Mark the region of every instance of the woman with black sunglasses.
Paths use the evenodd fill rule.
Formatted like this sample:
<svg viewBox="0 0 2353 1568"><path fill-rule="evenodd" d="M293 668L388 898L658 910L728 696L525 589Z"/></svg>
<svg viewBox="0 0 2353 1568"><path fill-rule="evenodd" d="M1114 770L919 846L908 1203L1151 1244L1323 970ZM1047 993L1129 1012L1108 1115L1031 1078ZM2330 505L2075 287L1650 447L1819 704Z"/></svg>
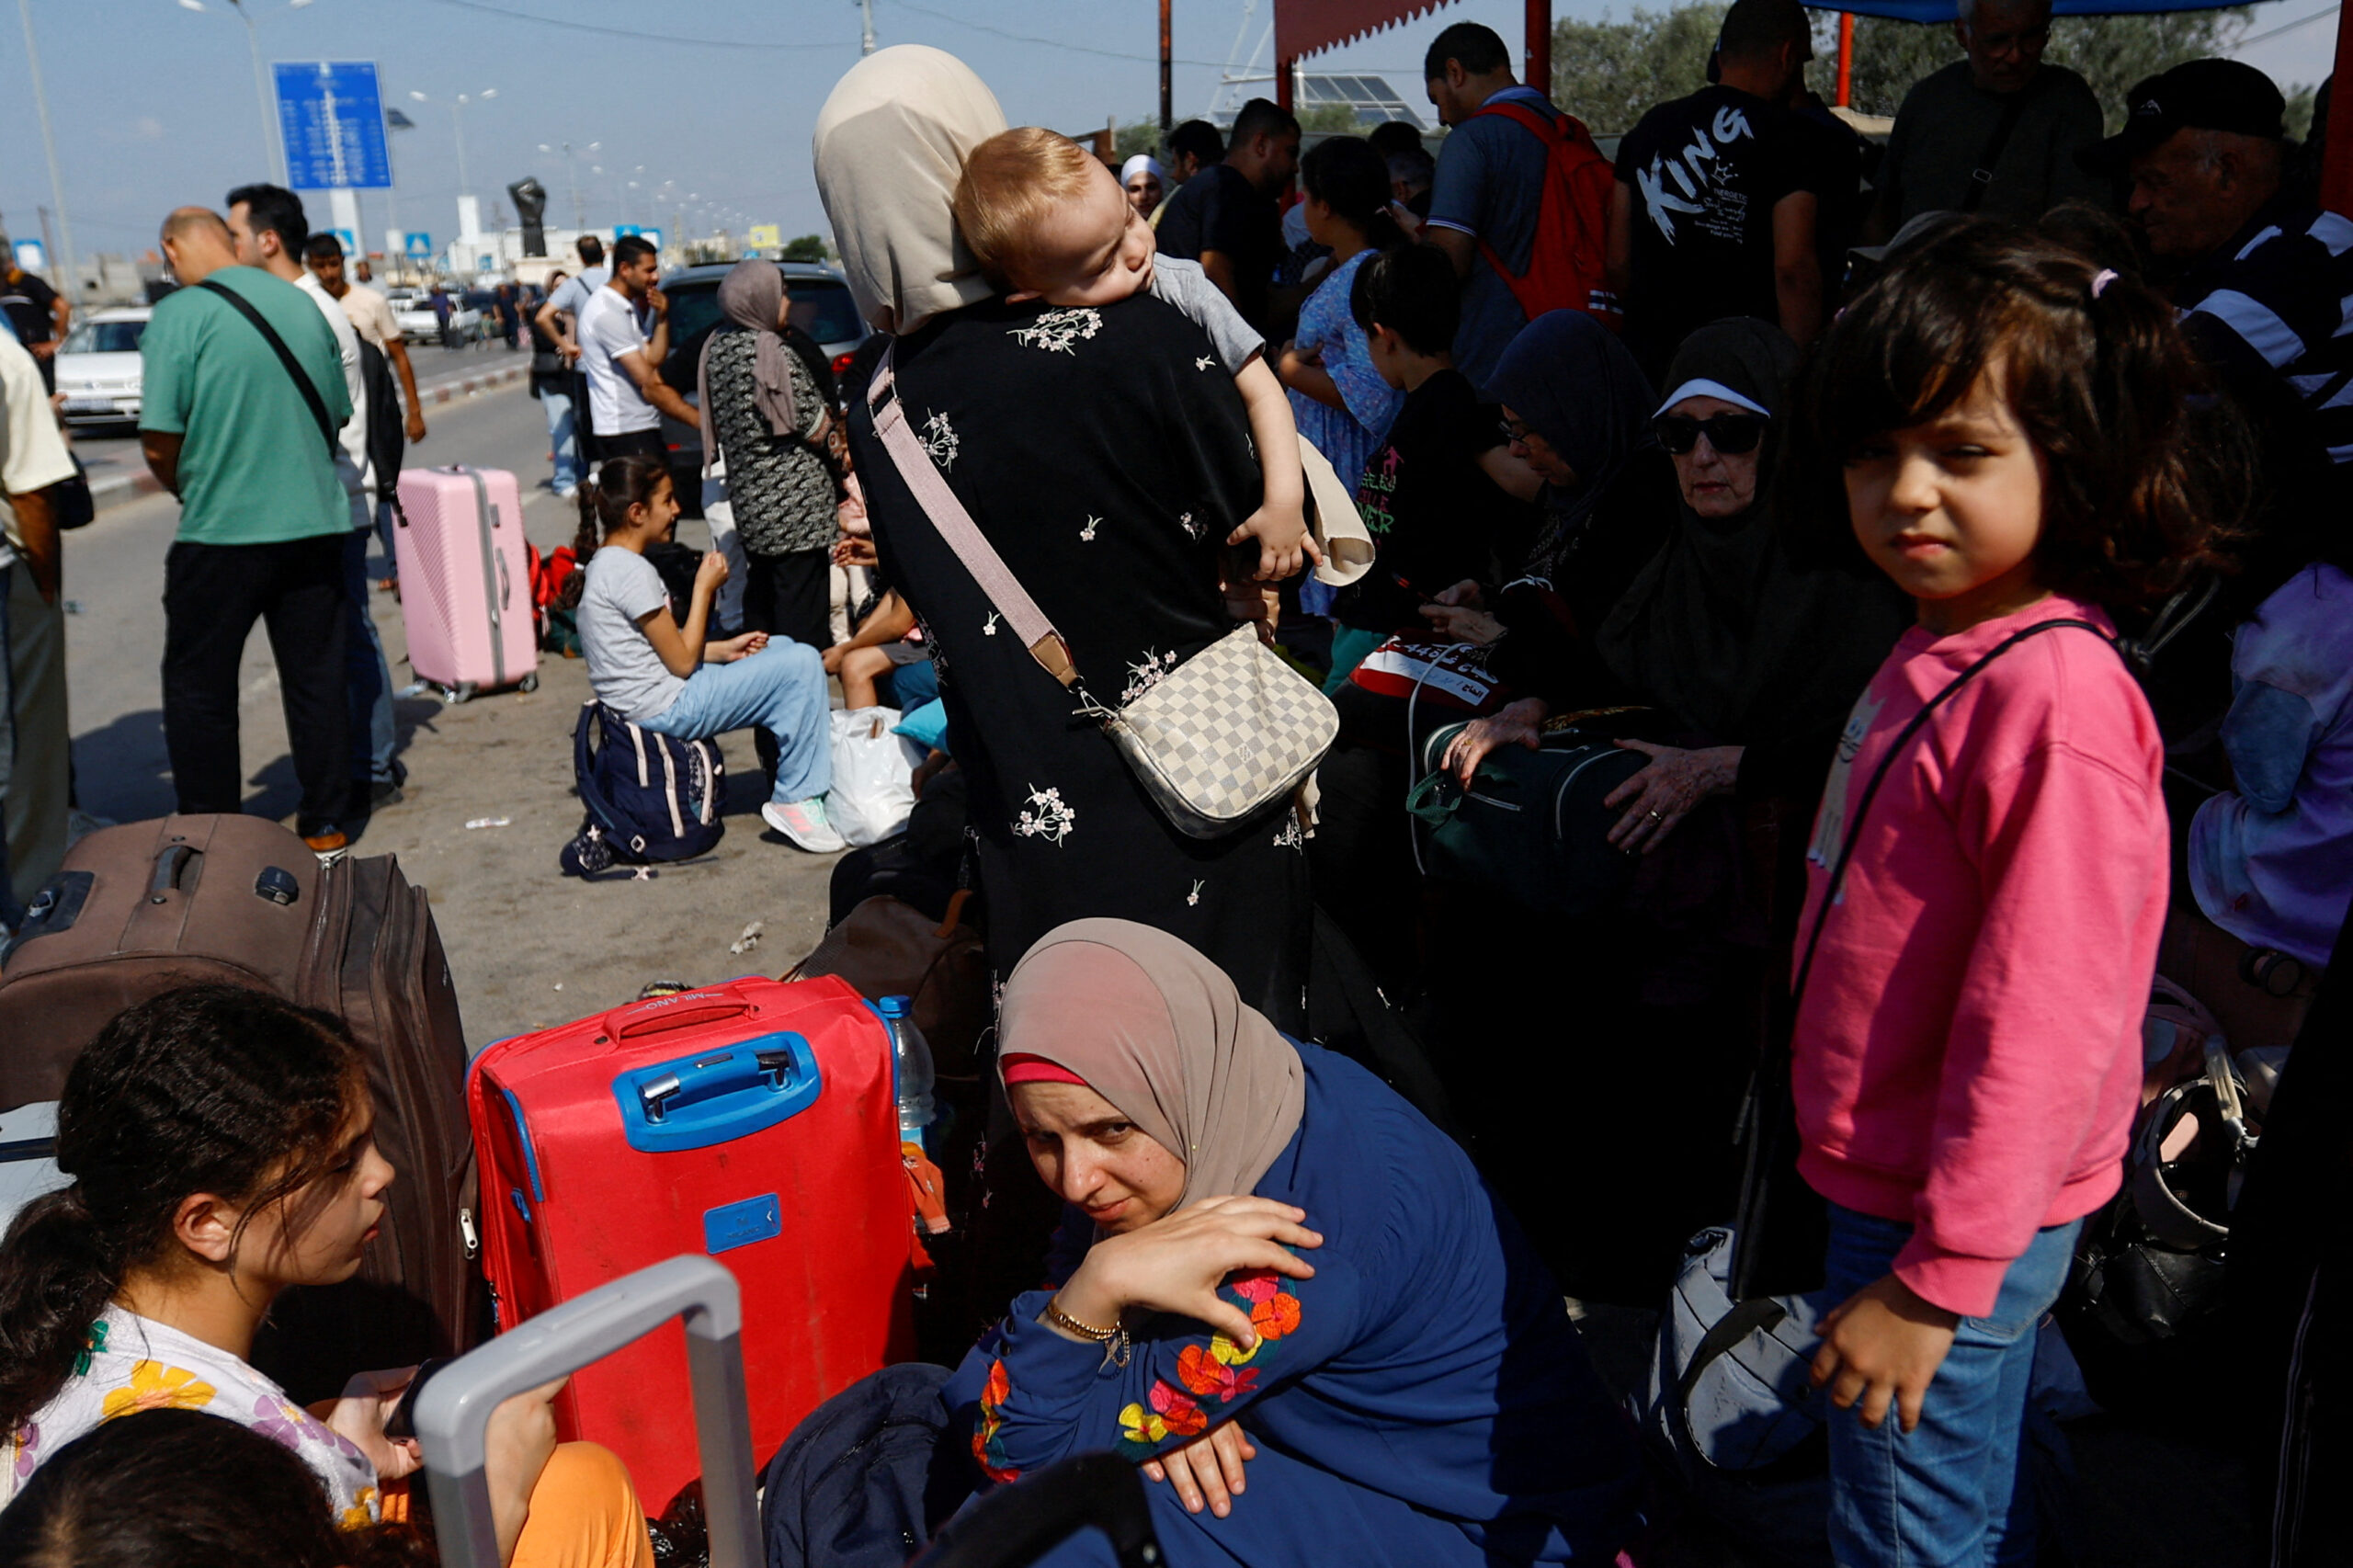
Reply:
<svg viewBox="0 0 2353 1568"><path fill-rule="evenodd" d="M1681 505L1650 556L1570 657L1555 639L1518 639L1526 644L1506 679L1538 693L1466 728L1449 749L1446 764L1468 781L1480 759L1500 744L1533 747L1551 712L1605 702L1640 702L1660 710L1681 746L1645 740L1619 743L1653 759L1606 799L1621 812L1608 840L1628 854L1654 852L1706 800L1787 796L1809 806L1854 699L1905 623L1904 608L1881 584L1790 561L1763 506L1797 347L1778 327L1752 318L1721 320L1693 334L1677 353L1649 438L1672 460ZM1552 679L1530 668L1543 641L1554 642ZM1506 608L1498 626L1523 631Z"/></svg>

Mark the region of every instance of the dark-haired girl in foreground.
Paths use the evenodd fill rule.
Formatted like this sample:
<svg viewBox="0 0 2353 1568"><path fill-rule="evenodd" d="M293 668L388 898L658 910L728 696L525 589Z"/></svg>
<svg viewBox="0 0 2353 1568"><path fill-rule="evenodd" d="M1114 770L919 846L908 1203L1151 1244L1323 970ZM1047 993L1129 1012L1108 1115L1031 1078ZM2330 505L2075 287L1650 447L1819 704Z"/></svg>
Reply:
<svg viewBox="0 0 2353 1568"><path fill-rule="evenodd" d="M1821 930L1796 1019L1793 1075L1804 1178L1830 1202L1829 1312L1813 1375L1859 1416L1831 1421L1832 1546L1840 1564L2028 1562L2035 1556L2029 1490L2015 1483L2037 1324L2063 1286L2082 1220L2114 1196L2142 1074L2141 1028L2167 901L2167 837L2157 724L2110 637L2110 610L2149 602L2177 586L2245 495L2192 435L2194 369L2165 302L2134 281L2018 230L1973 222L1903 257L1833 325L1813 371L1800 456L1825 533L1843 517L1865 556L1915 600L1917 616L1855 706L1816 821L1802 934ZM1898 744L1927 703L2007 639L2054 619L2091 623L2044 631L2003 653ZM1851 835L1853 856L1836 891L1831 869Z"/></svg>
<svg viewBox="0 0 2353 1568"><path fill-rule="evenodd" d="M58 1107L57 1165L74 1181L20 1211L0 1244L0 1505L6 1505L62 1447L119 1417L148 1410L197 1411L240 1424L285 1447L310 1468L336 1522L357 1530L404 1515L404 1481L421 1463L415 1442L389 1440L382 1431L414 1369L356 1375L343 1398L305 1410L246 1362L256 1332L281 1290L349 1279L386 1211L382 1195L396 1175L373 1144L375 1113L360 1054L338 1020L257 992L217 984L169 992L118 1014L74 1062ZM492 1418L488 1470L499 1541L511 1568L636 1568L652 1561L642 1515L620 1460L593 1444L556 1445L550 1404L560 1382L509 1400Z"/></svg>

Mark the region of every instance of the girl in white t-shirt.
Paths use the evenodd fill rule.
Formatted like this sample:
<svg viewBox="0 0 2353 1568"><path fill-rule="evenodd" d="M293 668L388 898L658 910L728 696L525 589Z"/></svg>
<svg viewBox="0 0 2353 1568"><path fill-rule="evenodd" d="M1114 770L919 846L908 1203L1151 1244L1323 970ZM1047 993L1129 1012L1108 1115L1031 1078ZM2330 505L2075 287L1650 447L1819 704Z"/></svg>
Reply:
<svg viewBox="0 0 2353 1568"><path fill-rule="evenodd" d="M676 625L666 585L643 551L671 537L680 509L665 461L648 455L609 459L579 492L582 519L574 551L585 567L575 620L595 695L626 720L679 740L700 740L755 725L775 737L779 752L770 801L760 809L766 824L802 849L824 854L846 847L825 812L831 760L826 673L820 650L757 631L706 642L713 600L730 570L721 552L705 553L700 562L685 626Z"/></svg>
<svg viewBox="0 0 2353 1568"><path fill-rule="evenodd" d="M281 1445L311 1467L338 1523L358 1530L405 1517L407 1480L422 1462L415 1441L387 1438L383 1429L415 1369L357 1373L342 1397L302 1408L245 1358L274 1299L286 1287L331 1285L353 1277L381 1223L394 1171L378 1151L365 1062L340 1020L252 989L210 984L166 992L118 1014L74 1062L59 1104L55 1159L72 1184L27 1206L0 1248L0 1506L5 1506L61 1447L118 1417L152 1410L195 1410L235 1422ZM574 1562L584 1540L618 1539L631 1548L613 1562L641 1568L652 1562L642 1511L618 1460L592 1445L556 1445L550 1406L561 1381L511 1399L493 1415L487 1470L502 1559L511 1568Z"/></svg>

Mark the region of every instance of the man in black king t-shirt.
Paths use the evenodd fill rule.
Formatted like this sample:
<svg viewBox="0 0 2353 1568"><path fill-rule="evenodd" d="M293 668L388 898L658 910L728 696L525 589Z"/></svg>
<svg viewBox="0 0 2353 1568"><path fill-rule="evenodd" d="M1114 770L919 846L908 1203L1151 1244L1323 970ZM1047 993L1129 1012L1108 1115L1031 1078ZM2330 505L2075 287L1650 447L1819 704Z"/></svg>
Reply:
<svg viewBox="0 0 2353 1568"><path fill-rule="evenodd" d="M1276 196L1296 172L1301 130L1295 118L1268 100L1253 98L1237 114L1223 163L1203 168L1169 198L1157 223L1157 249L1163 254L1200 263L1206 274L1253 327L1264 334L1268 326L1268 293L1275 268L1283 250Z"/></svg>
<svg viewBox="0 0 2353 1568"><path fill-rule="evenodd" d="M1795 0L1735 0L1721 32L1721 84L1651 109L1620 144L1608 240L1608 271L1624 309L1626 339L1647 374L1656 381L1688 333L1715 319L1746 314L1775 323L1802 345L1821 324L1822 280L1815 239L1818 169L1782 104L1811 52L1806 15Z"/></svg>
<svg viewBox="0 0 2353 1568"><path fill-rule="evenodd" d="M1339 676L1391 634L1427 627L1418 608L1429 597L1464 580L1494 581L1499 566L1517 568L1533 528L1529 506L1499 485L1499 478L1534 494L1537 477L1507 453L1496 408L1481 403L1469 379L1454 367L1450 351L1460 320L1460 286L1444 251L1418 244L1375 256L1358 270L1351 290L1350 311L1367 336L1370 358L1383 380L1407 392L1382 445L1375 449L1358 485L1357 507L1375 542L1377 562L1370 573L1337 597L1334 665Z"/></svg>

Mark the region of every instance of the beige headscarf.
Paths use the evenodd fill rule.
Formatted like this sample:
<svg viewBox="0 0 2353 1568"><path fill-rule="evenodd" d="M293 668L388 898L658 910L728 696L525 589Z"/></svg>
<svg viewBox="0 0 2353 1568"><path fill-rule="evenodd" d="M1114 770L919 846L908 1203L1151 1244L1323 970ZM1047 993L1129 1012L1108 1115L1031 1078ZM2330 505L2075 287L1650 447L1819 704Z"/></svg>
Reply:
<svg viewBox="0 0 2353 1568"><path fill-rule="evenodd" d="M925 45L884 48L846 73L821 109L814 134L815 176L853 295L864 318L877 330L907 335L933 315L980 301L991 293L955 228L951 203L966 154L983 141L1006 129L1006 118L992 93L971 69L953 56Z"/></svg>
<svg viewBox="0 0 2353 1568"><path fill-rule="evenodd" d="M1002 1004L1001 1055L1037 1056L1078 1075L1141 1130L1184 1160L1188 1176L1178 1207L1210 1197L1250 1194L1290 1141L1304 1112L1304 1068L1297 1051L1261 1014L1244 1005L1227 975L1206 957L1176 937L1136 922L1099 918L1070 922L1046 934L1019 961L1008 981Z"/></svg>

